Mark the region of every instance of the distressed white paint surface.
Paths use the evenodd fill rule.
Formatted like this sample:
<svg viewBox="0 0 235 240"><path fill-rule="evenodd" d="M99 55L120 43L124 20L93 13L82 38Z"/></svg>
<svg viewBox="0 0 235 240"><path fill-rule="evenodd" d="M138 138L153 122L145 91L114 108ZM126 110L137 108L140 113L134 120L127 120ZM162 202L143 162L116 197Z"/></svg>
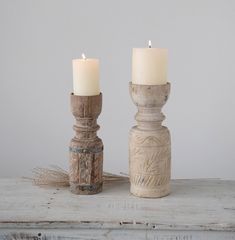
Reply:
<svg viewBox="0 0 235 240"><path fill-rule="evenodd" d="M148 239L163 240L167 239L171 240L204 239L235 239L235 181L207 180L175 180L171 182L172 193L168 197L157 199L148 199L138 198L129 194L129 183L118 183L106 185L103 192L99 194L91 196L81 196L70 193L69 189L40 188L32 185L27 181L19 179L0 179L0 240L13 233L28 233L32 240L39 233L43 234L38 238L45 239L55 238L92 239Z"/></svg>
<svg viewBox="0 0 235 240"><path fill-rule="evenodd" d="M224 240L222 239L231 240L235 240L235 235L231 232L218 232L214 231L210 232L190 231L167 231L145 230L136 230L104 229L82 229L76 230L72 229L58 229L54 230L42 229L44 230L37 229L32 230L26 230L20 232L17 230L12 231L6 230L0 234L0 240L11 239L16 239L47 240L51 239L55 240L60 239L93 240L109 240L113 239L118 240L177 240Z"/></svg>

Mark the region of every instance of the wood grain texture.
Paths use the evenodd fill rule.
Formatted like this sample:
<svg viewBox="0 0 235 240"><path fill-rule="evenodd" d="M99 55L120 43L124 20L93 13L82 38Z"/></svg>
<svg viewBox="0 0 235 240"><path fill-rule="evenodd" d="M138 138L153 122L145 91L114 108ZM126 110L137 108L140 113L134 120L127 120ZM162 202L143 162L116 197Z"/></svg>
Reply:
<svg viewBox="0 0 235 240"><path fill-rule="evenodd" d="M91 196L71 194L68 188L40 188L31 184L31 182L19 179L0 179L0 239L16 239L12 237L28 235L28 239L128 239L188 240L208 240L212 239L217 240L222 239L231 240L235 240L235 181L207 180L208 179L186 180L175 180L171 182L171 194L164 198L155 199L137 198L129 193L129 183L112 183L105 185L101 194Z"/></svg>
<svg viewBox="0 0 235 240"><path fill-rule="evenodd" d="M208 231L204 232L198 231L173 231L151 230L142 230L134 229L136 230L124 229L126 230L118 229L55 229L57 230L51 229L32 229L34 230L27 229L20 231L18 229L5 230L2 232L0 232L0 240L65 240L105 240L235 240L235 234L232 232L228 232Z"/></svg>
<svg viewBox="0 0 235 240"><path fill-rule="evenodd" d="M131 187L130 189L131 193L137 196L154 198L161 197L168 195L170 191L169 180L170 182L171 164L171 146L169 130L161 124L165 117L162 113L161 109L168 99L170 91L170 84L168 83L164 85L138 85L130 83L130 94L134 103L139 108L135 118L137 122L137 126L133 127L130 132L129 139L129 154L130 176Z"/></svg>
<svg viewBox="0 0 235 240"><path fill-rule="evenodd" d="M102 104L102 94L95 96L78 96L71 94L71 109L72 113L76 120L76 122L73 128L76 134L74 138L71 140L70 147L70 164L69 173L70 189L73 193L80 194L93 194L98 193L102 190L103 178L102 180L103 168L103 144L101 139L97 135L97 130L99 129L99 125L97 125L97 118L101 112Z"/></svg>

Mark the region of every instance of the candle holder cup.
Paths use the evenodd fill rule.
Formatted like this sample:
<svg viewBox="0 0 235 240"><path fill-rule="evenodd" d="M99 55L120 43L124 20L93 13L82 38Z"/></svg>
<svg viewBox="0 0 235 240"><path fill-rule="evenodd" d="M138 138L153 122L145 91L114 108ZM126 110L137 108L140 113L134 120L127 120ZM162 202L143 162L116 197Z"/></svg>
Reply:
<svg viewBox="0 0 235 240"><path fill-rule="evenodd" d="M130 83L129 88L132 99L138 110L135 118L137 122L137 126L135 126L131 129L129 137L129 154L130 176L130 180L131 186L130 190L132 194L141 197L157 198L165 196L170 193L170 186L169 186L171 170L171 148L170 133L166 126L162 126L162 122L165 118L161 111L169 96L170 90L170 83L162 85L142 85Z"/></svg>
<svg viewBox="0 0 235 240"><path fill-rule="evenodd" d="M71 93L71 109L72 113L76 120L76 122L73 128L76 134L74 138L71 140L70 147L70 160L69 175L70 189L72 193L85 195L94 194L98 193L102 191L103 179L103 144L101 139L97 135L97 130L99 129L99 125L97 125L97 119L101 112L102 106L102 94L94 96L78 96Z"/></svg>

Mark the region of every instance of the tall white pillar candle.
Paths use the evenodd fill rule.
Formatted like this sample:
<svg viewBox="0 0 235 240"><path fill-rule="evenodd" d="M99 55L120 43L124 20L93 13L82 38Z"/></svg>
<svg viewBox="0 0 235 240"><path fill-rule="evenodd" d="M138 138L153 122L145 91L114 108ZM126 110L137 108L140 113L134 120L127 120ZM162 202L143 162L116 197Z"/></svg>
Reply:
<svg viewBox="0 0 235 240"><path fill-rule="evenodd" d="M99 79L99 60L97 59L92 59L86 58L84 54L82 59L75 59L72 61L73 67L73 90L74 95L85 96L91 96L98 95L100 94Z"/></svg>
<svg viewBox="0 0 235 240"><path fill-rule="evenodd" d="M151 42L149 42L149 48L134 48L133 50L132 61L132 83L134 84L149 85L159 85L166 84L167 82L167 49L157 48L152 48L151 46Z"/></svg>

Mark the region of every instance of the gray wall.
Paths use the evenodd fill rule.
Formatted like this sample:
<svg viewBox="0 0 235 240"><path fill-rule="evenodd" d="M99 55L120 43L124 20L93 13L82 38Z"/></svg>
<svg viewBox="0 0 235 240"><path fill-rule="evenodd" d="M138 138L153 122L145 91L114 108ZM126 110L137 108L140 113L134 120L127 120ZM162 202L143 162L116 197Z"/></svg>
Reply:
<svg viewBox="0 0 235 240"><path fill-rule="evenodd" d="M164 47L169 49L169 80L172 85L171 97L164 109L167 119L165 123L170 128L172 135L172 174L174 178L217 177L235 179L235 124L235 69L234 65L235 47L235 0L207 0L121 1L101 0L97 1L45 0L0 0L0 111L0 177L8 176L12 177L29 175L33 167L54 164L67 169L68 161L68 144L73 134L72 128L73 120L69 106L69 95L72 89L72 68L71 59L78 57L84 51L88 57L101 58L101 86L104 97L103 112L99 119L101 127L99 134L103 139L105 146L105 170L118 173L128 171L128 131L134 124L135 107L132 103L128 91L128 83L131 78L131 52L133 47L145 47L150 38L154 47Z"/></svg>

